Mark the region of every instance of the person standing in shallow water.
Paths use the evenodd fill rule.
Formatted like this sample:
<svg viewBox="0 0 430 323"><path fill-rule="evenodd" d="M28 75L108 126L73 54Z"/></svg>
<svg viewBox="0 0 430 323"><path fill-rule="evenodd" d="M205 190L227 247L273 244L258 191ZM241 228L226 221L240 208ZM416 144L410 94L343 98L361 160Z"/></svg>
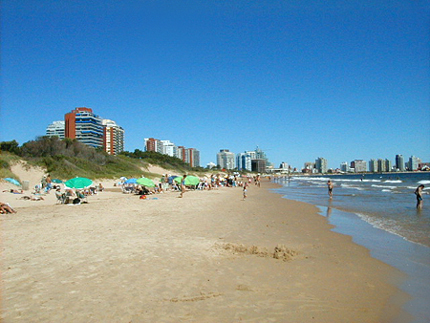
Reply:
<svg viewBox="0 0 430 323"><path fill-rule="evenodd" d="M327 184L329 197L332 198L333 196L333 182L332 184L331 180L328 180Z"/></svg>
<svg viewBox="0 0 430 323"><path fill-rule="evenodd" d="M422 208L422 204L423 204L422 198L423 190L425 186L422 184L416 188L415 193L417 201L417 208Z"/></svg>

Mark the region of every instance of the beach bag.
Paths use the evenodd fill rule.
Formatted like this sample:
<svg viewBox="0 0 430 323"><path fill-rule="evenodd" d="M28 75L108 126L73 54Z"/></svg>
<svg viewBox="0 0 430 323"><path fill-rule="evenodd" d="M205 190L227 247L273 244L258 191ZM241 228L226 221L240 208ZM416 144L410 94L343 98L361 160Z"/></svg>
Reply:
<svg viewBox="0 0 430 323"><path fill-rule="evenodd" d="M73 204L80 204L80 199L79 198L75 198L73 201Z"/></svg>

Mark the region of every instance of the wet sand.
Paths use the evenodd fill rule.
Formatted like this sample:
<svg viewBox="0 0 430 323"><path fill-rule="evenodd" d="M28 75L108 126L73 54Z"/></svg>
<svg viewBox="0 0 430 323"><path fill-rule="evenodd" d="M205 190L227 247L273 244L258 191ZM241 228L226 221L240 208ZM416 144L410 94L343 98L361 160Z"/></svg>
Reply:
<svg viewBox="0 0 430 323"><path fill-rule="evenodd" d="M89 203L80 205L56 205L53 193L40 202L11 199L10 203L17 208L18 214L1 215L2 249L2 277L1 314L2 322L394 322L407 322L410 318L398 308L409 297L394 286L404 278L399 271L370 256L368 250L352 242L351 237L330 231L331 226L315 207L308 204L287 200L269 190L276 185L265 180L260 188L250 186L247 200L243 201L241 188L222 188L210 191L189 191L181 200L178 193L157 194L145 200L112 190L88 198ZM2 193L1 199L4 203L11 193Z"/></svg>

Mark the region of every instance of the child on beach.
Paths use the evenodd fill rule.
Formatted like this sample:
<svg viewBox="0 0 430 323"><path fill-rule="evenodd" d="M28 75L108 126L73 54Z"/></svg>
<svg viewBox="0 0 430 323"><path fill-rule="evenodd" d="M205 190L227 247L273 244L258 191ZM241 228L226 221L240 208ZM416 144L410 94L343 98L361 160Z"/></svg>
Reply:
<svg viewBox="0 0 430 323"><path fill-rule="evenodd" d="M243 186L243 199L245 200L247 196L247 191L248 183L245 182Z"/></svg>

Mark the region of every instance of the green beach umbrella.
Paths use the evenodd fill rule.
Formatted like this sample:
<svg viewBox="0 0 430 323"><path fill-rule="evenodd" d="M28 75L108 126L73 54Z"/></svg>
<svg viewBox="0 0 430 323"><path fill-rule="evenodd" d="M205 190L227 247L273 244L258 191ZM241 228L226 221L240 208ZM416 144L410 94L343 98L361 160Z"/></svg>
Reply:
<svg viewBox="0 0 430 323"><path fill-rule="evenodd" d="M73 188L80 189L88 187L93 183L93 181L87 178L80 177L76 177L65 182L64 185L68 187L69 188Z"/></svg>
<svg viewBox="0 0 430 323"><path fill-rule="evenodd" d="M195 186L199 184L200 180L198 177L190 175L188 175L185 179L185 185L190 185ZM179 185L182 181L182 177L177 177L174 179Z"/></svg>
<svg viewBox="0 0 430 323"><path fill-rule="evenodd" d="M147 178L140 178L138 179L137 179L136 183L143 186L148 187L155 187L155 184L151 179Z"/></svg>

